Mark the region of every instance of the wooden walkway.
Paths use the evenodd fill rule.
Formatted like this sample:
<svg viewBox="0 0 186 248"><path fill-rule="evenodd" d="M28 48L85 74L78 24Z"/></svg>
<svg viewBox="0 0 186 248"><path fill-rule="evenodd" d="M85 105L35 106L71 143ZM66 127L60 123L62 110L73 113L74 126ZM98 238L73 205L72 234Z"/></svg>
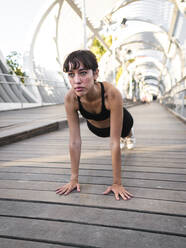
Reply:
<svg viewBox="0 0 186 248"><path fill-rule="evenodd" d="M52 131L56 130L60 127L63 127L67 125L66 116L65 111L64 104L59 105L52 105L26 109L3 111L0 112L0 146L21 140Z"/></svg>
<svg viewBox="0 0 186 248"><path fill-rule="evenodd" d="M157 103L152 103L131 108L130 111L133 115L135 120L135 134L137 141L136 148L131 151L125 150L122 156L122 170L123 184L135 197L129 201L116 201L113 195L103 195L102 193L112 181L112 169L108 138L99 138L90 133L85 124L81 124L81 130L83 138L83 142L80 171L81 193L74 192L67 196L60 196L55 194L55 189L69 180L70 168L68 152L68 129L56 131L12 144L0 147L0 248L58 248L65 247L116 248L174 248L186 248L186 126L179 120Z"/></svg>

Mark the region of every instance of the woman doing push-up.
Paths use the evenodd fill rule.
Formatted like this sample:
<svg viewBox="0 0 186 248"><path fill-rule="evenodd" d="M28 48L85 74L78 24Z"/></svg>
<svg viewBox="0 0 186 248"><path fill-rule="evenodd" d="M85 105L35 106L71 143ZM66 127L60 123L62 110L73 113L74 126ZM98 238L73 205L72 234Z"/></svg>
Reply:
<svg viewBox="0 0 186 248"><path fill-rule="evenodd" d="M131 131L133 124L133 119L131 115L123 106L123 101L120 92L110 83L97 81L99 72L97 60L94 54L88 50L78 50L69 54L64 63L63 67L63 71L67 73L71 88L65 98L65 105L70 135L69 147L71 162L71 175L70 182L57 189L56 193L65 195L69 194L72 190L77 189L78 193L80 190L80 186L78 178L81 149L81 140L79 118L78 110L87 121L88 128L96 135L102 137L110 137L110 145L112 160L113 181L112 185L107 188L104 194L107 194L112 191L114 193L116 200L122 199L127 200L133 196L122 186L121 175L121 146L123 146L123 140L132 136ZM132 148L132 142L131 146L128 148Z"/></svg>

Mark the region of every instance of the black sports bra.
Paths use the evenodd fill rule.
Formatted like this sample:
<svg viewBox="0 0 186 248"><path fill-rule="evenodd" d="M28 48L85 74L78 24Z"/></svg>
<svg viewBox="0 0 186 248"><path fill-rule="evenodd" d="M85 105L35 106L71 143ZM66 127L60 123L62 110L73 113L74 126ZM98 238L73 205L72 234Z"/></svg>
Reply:
<svg viewBox="0 0 186 248"><path fill-rule="evenodd" d="M104 91L105 93L103 83L100 82L101 88L102 105L102 108L100 113L98 114L87 112L83 107L80 100L80 98L78 95L77 97L79 105L79 110L81 114L85 119L89 119L97 121L100 121L105 120L110 117L110 110L107 110L104 103Z"/></svg>

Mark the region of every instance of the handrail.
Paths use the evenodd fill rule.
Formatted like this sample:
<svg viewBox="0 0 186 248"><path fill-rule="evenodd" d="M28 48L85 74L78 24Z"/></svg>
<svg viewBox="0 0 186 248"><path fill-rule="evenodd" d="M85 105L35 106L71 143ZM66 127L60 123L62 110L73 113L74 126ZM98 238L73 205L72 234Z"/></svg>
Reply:
<svg viewBox="0 0 186 248"><path fill-rule="evenodd" d="M62 85L59 84L62 82L56 82L56 84L52 85L50 85L46 83L42 82L45 80L41 80L36 82L29 82L29 83L27 82L23 83L19 82L15 82L11 81L13 82L3 81L0 80L0 84L16 85L21 86L19 85L26 86L37 86L35 87L40 86L54 87L58 88L56 87L66 88L66 86ZM55 82L51 80L50 82Z"/></svg>
<svg viewBox="0 0 186 248"><path fill-rule="evenodd" d="M186 76L185 76L180 80L168 91L160 98L160 103L162 103L164 105L174 114L185 123L186 123L186 102Z"/></svg>
<svg viewBox="0 0 186 248"><path fill-rule="evenodd" d="M58 83L62 83L62 80L61 82L59 81L52 80L46 79L42 79L34 78L27 76L19 76L11 74L1 73L0 72L0 76L12 77L18 79L24 79L28 80L28 79L36 81L43 81L48 82L52 83L50 82ZM1 80L0 80L0 82L5 82ZM7 83L8 83L6 80L4 81Z"/></svg>
<svg viewBox="0 0 186 248"><path fill-rule="evenodd" d="M165 94L161 97L163 98L170 97L168 96L172 97L177 94L185 90L186 90L186 74L182 79L177 82L169 91L165 92Z"/></svg>
<svg viewBox="0 0 186 248"><path fill-rule="evenodd" d="M0 73L0 110L6 110L15 108L16 109L23 109L23 108L39 106L50 104L60 104L64 103L64 97L68 89L66 83L65 79L60 81L44 79L39 79L33 78L26 76L19 76L10 74ZM24 83L20 80L24 78Z"/></svg>

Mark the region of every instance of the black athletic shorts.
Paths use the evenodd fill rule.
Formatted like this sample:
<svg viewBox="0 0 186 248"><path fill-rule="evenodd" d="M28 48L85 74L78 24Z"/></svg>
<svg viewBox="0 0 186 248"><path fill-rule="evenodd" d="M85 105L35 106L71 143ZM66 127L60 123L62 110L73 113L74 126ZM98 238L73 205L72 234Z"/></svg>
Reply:
<svg viewBox="0 0 186 248"><path fill-rule="evenodd" d="M124 137L128 136L133 125L133 119L130 113L124 108L123 109L123 116L124 116L123 120L123 124L121 136L121 137L125 138ZM106 128L98 128L94 126L87 120L87 125L90 131L96 135L100 137L110 137L110 127Z"/></svg>

